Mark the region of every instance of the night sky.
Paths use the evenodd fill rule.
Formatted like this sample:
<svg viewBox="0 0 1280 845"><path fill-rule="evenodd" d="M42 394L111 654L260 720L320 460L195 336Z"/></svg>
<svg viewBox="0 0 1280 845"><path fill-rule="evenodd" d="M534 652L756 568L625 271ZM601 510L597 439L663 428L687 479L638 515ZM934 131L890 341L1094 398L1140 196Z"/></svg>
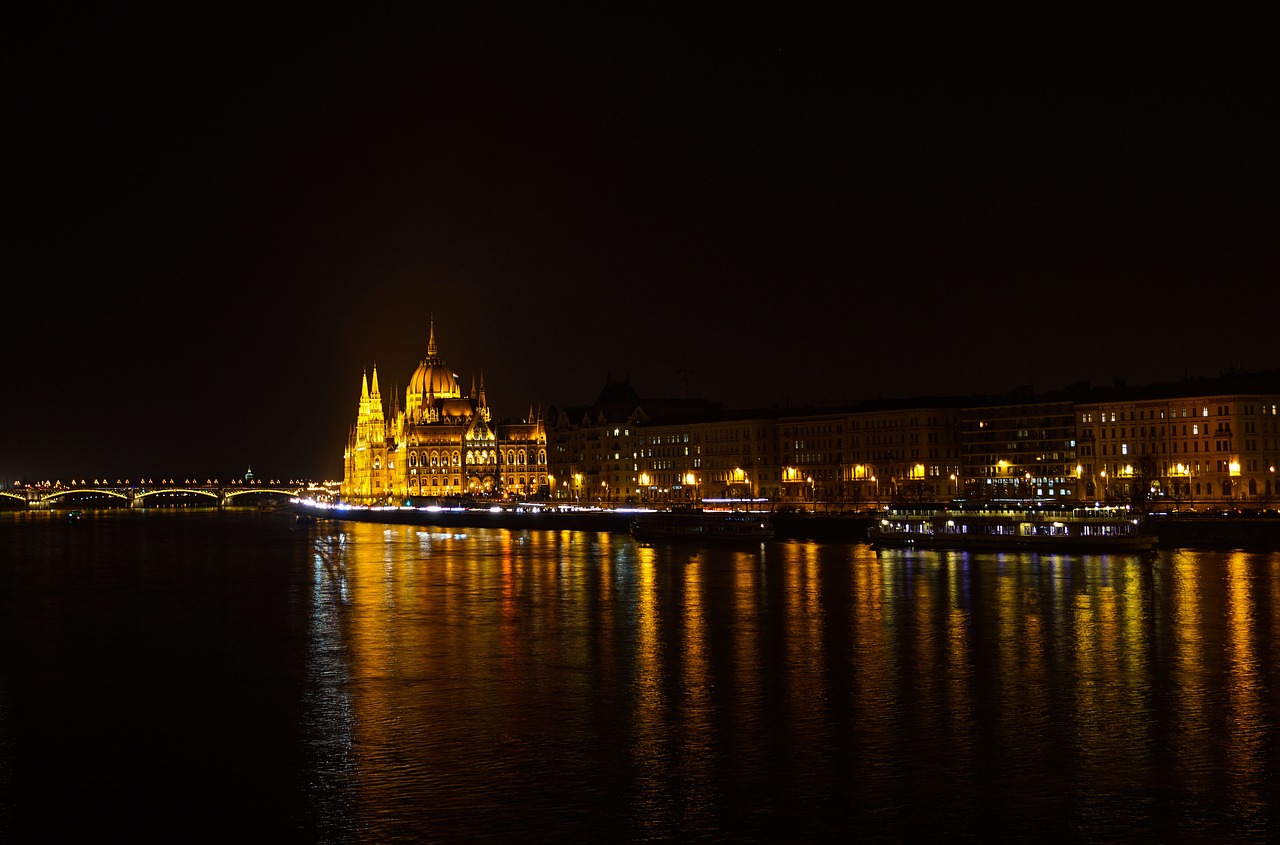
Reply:
<svg viewBox="0 0 1280 845"><path fill-rule="evenodd" d="M0 419L0 482L79 477L226 477L337 478L364 371L376 362L385 397L404 387L425 350L432 314L441 353L466 384L482 374L496 417L523 417L531 406L589 404L609 376L628 374L641 395L676 396L685 378L693 394L743 408L913 396L1057 390L1077 381L1138 383L1278 367L1280 78L1268 44L1194 20L1148 22L958 17L720 13L640 4L559 11L528 4L450 17L350 17L301 9L297 18L232 17L225 9L160 19L64 9L12 24L6 38L9 224L4 233L6 351Z"/></svg>

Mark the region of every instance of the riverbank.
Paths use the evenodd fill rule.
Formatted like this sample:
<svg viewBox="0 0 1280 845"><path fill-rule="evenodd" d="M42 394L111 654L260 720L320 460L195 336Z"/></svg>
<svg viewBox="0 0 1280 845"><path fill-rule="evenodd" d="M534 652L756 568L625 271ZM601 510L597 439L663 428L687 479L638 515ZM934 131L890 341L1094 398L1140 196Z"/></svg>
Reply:
<svg viewBox="0 0 1280 845"><path fill-rule="evenodd" d="M1168 549L1181 548L1198 549L1266 551L1280 550L1280 519L1238 514L1207 514L1192 513L1149 517L1145 529L1156 536L1158 547Z"/></svg>
<svg viewBox="0 0 1280 845"><path fill-rule="evenodd" d="M628 533L637 510L575 510L551 508L442 509L386 508L317 508L298 506L322 519L392 524L420 525L446 529L495 528L511 530L589 531ZM864 542L872 519L864 515L775 514L773 518L775 538L835 542Z"/></svg>
<svg viewBox="0 0 1280 845"><path fill-rule="evenodd" d="M408 508L317 508L299 504L307 512L323 519L392 524L420 525L448 529L494 528L511 530L588 531L627 533L636 514L633 510L533 508L418 509ZM1181 514L1148 518L1145 530L1156 536L1157 548L1269 551L1280 550L1280 519L1239 515ZM865 542L873 518L865 514L827 514L785 513L773 515L775 539L854 543Z"/></svg>

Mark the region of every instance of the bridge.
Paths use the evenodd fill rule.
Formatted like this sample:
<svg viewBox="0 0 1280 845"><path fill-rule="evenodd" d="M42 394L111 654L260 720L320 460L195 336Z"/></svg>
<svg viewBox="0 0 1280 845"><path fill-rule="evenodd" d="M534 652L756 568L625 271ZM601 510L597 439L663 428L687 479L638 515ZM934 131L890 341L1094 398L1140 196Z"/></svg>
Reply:
<svg viewBox="0 0 1280 845"><path fill-rule="evenodd" d="M155 507L170 506L222 507L229 505L248 505L266 500L310 495L314 486L298 482L279 482L244 484L194 483L126 484L86 483L79 484L17 487L0 491L0 507L38 509L61 507Z"/></svg>

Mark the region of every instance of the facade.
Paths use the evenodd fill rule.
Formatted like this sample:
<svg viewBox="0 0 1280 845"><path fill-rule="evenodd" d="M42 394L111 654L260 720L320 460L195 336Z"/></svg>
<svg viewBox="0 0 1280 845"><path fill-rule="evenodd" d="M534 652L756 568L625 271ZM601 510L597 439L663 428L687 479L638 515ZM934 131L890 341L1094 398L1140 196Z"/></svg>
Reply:
<svg viewBox="0 0 1280 845"><path fill-rule="evenodd" d="M691 445L691 421L704 421L724 410L721 405L695 398L641 399L626 377L620 380L606 379L606 385L592 405L552 409L548 438L550 491L553 499L584 504L619 504L655 501L675 502L693 500L699 491L701 463L695 446Z"/></svg>
<svg viewBox="0 0 1280 845"><path fill-rule="evenodd" d="M965 478L961 465L960 410L958 402L930 399L917 401L881 402L865 403L845 414L844 428L845 432L841 471L843 500L860 506L886 500L912 499L916 500L953 498L965 492Z"/></svg>
<svg viewBox="0 0 1280 845"><path fill-rule="evenodd" d="M1275 465L1280 454L1280 389L1272 393L1198 393L1191 395L1138 396L1077 404L1076 409L1081 445L1080 463L1086 498L1131 500L1135 495L1165 502L1175 510L1200 506L1247 505L1271 502L1280 494L1275 482Z"/></svg>
<svg viewBox="0 0 1280 845"><path fill-rule="evenodd" d="M1071 501L1084 498L1076 468L1077 434L1073 403L1068 398L1057 401L1038 401L1030 395L1003 401L971 405L961 410L962 494L965 498L988 501L1010 500Z"/></svg>
<svg viewBox="0 0 1280 845"><path fill-rule="evenodd" d="M339 490L344 501L366 504L393 503L438 497L475 496L527 497L545 490L548 484L546 431L543 421L531 411L527 419L517 422L493 422L482 381L464 394L455 375L438 352L432 323L426 356L419 364L406 389L403 409L394 404L390 416L385 413L376 367L363 379L357 419L351 428L344 456L344 480Z"/></svg>
<svg viewBox="0 0 1280 845"><path fill-rule="evenodd" d="M556 499L598 503L677 503L716 498L750 498L820 510L870 507L896 501L960 498L985 501L1086 502L1132 502L1172 508L1264 505L1280 500L1274 469L1280 454L1280 379L1266 375L1142 387L1076 388L1068 394L1040 396L1024 390L1008 396L879 401L838 408L738 411L686 400L642 400L627 382L610 382L594 405L559 412L549 433Z"/></svg>

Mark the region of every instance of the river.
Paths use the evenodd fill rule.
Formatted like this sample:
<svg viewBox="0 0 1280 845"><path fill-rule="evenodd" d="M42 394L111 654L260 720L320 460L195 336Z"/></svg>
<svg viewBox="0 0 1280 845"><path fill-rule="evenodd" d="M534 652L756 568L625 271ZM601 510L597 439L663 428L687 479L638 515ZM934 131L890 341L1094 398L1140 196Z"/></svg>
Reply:
<svg viewBox="0 0 1280 845"><path fill-rule="evenodd" d="M453 530L326 521L301 527L278 513L211 511L91 511L78 523L55 513L0 513L0 840L361 842L554 841L810 842L816 840L979 842L1266 842L1280 835L1280 553L1164 551L1142 555L1084 556L872 550L868 545L785 541L735 547L641 546L622 534L562 531Z"/></svg>

